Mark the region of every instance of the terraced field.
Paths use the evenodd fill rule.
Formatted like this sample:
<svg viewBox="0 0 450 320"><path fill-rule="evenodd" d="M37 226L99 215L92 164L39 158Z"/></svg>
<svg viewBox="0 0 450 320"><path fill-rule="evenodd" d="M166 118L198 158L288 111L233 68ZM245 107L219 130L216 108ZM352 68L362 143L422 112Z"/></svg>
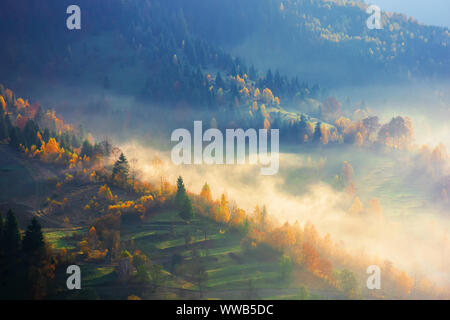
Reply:
<svg viewBox="0 0 450 320"><path fill-rule="evenodd" d="M151 295L143 294L149 289L148 285L131 283L124 285L119 283L115 271L116 265L105 263L86 263L82 265L82 288L94 289L99 297L110 299L123 299L133 294L149 298L230 299L256 298L263 299L293 299L298 298L300 287L307 286L310 292L309 298L326 298L339 297L339 293L305 270L295 270L289 278L283 279L280 273L279 263L280 253L270 250L264 253L248 254L243 252L240 244L242 236L236 233L224 231L216 224L202 217L196 217L189 225L182 221L174 211L156 213L147 221L139 225L122 225L121 242L129 249L142 251L152 262L163 266L164 283ZM197 252L207 274L207 279L201 291L193 275L184 269L174 272L172 264L173 256L181 256L185 264L189 264L193 256L193 251ZM47 230L46 237L56 248L72 248L76 246L76 241L71 240L70 235L74 232L82 234L86 229L74 228L76 229L65 229ZM188 232L191 236L190 241L185 240Z"/></svg>

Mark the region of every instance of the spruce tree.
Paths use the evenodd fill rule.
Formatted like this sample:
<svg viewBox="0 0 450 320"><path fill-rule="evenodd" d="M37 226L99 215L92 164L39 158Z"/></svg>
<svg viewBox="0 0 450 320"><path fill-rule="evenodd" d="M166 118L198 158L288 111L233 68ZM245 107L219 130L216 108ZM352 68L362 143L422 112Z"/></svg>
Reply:
<svg viewBox="0 0 450 320"><path fill-rule="evenodd" d="M23 242L23 252L25 253L32 254L39 253L44 246L45 245L43 236L41 226L35 217L31 220L31 224L27 228Z"/></svg>
<svg viewBox="0 0 450 320"><path fill-rule="evenodd" d="M89 157L92 157L94 149L90 142L87 140L86 139L83 143L81 151L81 156L87 155L85 156Z"/></svg>
<svg viewBox="0 0 450 320"><path fill-rule="evenodd" d="M182 177L180 175L177 180L177 192L175 198L175 204L180 210L183 206L187 195Z"/></svg>
<svg viewBox="0 0 450 320"><path fill-rule="evenodd" d="M187 222L189 222L194 216L194 211L191 199L186 195L180 212L180 217Z"/></svg>
<svg viewBox="0 0 450 320"><path fill-rule="evenodd" d="M6 256L18 256L20 252L21 239L21 235L19 226L15 215L11 209L9 209L7 215L6 223L3 234L4 240L4 248Z"/></svg>
<svg viewBox="0 0 450 320"><path fill-rule="evenodd" d="M113 169L112 177L115 178L117 177L125 182L128 178L129 174L129 165L127 160L124 154L122 152L118 159L115 163Z"/></svg>
<svg viewBox="0 0 450 320"><path fill-rule="evenodd" d="M1 213L0 214L0 270L3 262L4 250L4 233L5 223Z"/></svg>
<svg viewBox="0 0 450 320"><path fill-rule="evenodd" d="M321 137L322 137L321 126L322 125L321 122L317 122L314 132L313 141L316 143L320 143Z"/></svg>
<svg viewBox="0 0 450 320"><path fill-rule="evenodd" d="M3 112L0 112L0 140L6 139L8 137L7 132L7 130L5 120L3 114Z"/></svg>

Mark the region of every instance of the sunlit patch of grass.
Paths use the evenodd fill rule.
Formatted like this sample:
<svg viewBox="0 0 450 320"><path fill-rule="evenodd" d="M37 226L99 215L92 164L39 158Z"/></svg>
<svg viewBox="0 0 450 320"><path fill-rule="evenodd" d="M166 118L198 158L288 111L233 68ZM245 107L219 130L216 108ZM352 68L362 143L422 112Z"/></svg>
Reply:
<svg viewBox="0 0 450 320"><path fill-rule="evenodd" d="M75 241L71 240L70 237L74 231L78 232L82 232L78 228L77 230L73 229L71 230L63 230L44 232L44 236L47 241L56 249L60 249L64 248L69 249L74 249L76 244Z"/></svg>
<svg viewBox="0 0 450 320"><path fill-rule="evenodd" d="M107 266L99 267L88 265L82 267L81 276L82 274L83 283L88 286L95 286L111 282L115 277L114 270L114 266Z"/></svg>

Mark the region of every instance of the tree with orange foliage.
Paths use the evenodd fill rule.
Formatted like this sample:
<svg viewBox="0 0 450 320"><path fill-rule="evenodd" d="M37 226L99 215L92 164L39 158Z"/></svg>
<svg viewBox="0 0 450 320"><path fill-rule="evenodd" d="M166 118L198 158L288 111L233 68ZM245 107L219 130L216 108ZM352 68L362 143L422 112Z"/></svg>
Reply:
<svg viewBox="0 0 450 320"><path fill-rule="evenodd" d="M110 202L114 201L114 196L113 196L111 191L109 187L105 184L99 188L98 194L99 198Z"/></svg>
<svg viewBox="0 0 450 320"><path fill-rule="evenodd" d="M314 247L310 244L307 242L305 242L302 247L304 257L304 261L305 267L311 272L315 272L313 271L319 270L320 264L320 258L318 253Z"/></svg>
<svg viewBox="0 0 450 320"><path fill-rule="evenodd" d="M90 248L92 249L96 249L98 241L97 233L95 228L96 227L92 226L89 231L88 234L88 243Z"/></svg>
<svg viewBox="0 0 450 320"><path fill-rule="evenodd" d="M211 202L213 201L211 191L209 186L207 182L206 181L202 188L200 195L203 199L209 202Z"/></svg>
<svg viewBox="0 0 450 320"><path fill-rule="evenodd" d="M266 117L265 116L264 123L264 129L268 130L268 128L269 130L271 125L269 119Z"/></svg>
<svg viewBox="0 0 450 320"><path fill-rule="evenodd" d="M272 241L271 245L281 251L285 249L294 245L295 245L296 241L295 233L287 221L284 225L278 228L271 232L271 241Z"/></svg>
<svg viewBox="0 0 450 320"><path fill-rule="evenodd" d="M235 228L239 228L244 226L246 222L246 214L244 210L239 208L234 208L234 210L232 212L232 216L230 222L231 227Z"/></svg>
<svg viewBox="0 0 450 320"><path fill-rule="evenodd" d="M260 88L257 88L254 93L254 97L257 101L258 100L261 98L261 93L259 89Z"/></svg>
<svg viewBox="0 0 450 320"><path fill-rule="evenodd" d="M1 111L4 112L6 111L6 103L2 95L0 95L0 105L2 109Z"/></svg>
<svg viewBox="0 0 450 320"><path fill-rule="evenodd" d="M263 91L263 98L265 102L265 103L272 104L273 104L274 100L274 96L271 90L267 88L266 87Z"/></svg>

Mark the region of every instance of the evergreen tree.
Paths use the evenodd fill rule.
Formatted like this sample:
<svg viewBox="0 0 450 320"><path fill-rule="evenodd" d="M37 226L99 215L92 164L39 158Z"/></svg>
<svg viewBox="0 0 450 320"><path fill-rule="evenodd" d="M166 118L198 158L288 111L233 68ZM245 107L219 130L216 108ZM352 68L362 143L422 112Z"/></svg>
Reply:
<svg viewBox="0 0 450 320"><path fill-rule="evenodd" d="M23 252L30 254L38 253L45 245L40 223L39 223L35 217L31 220L31 224L27 228L25 236L23 240Z"/></svg>
<svg viewBox="0 0 450 320"><path fill-rule="evenodd" d="M224 86L225 84L221 76L220 72L218 72L216 78L215 82L216 86L216 88L221 88L225 89Z"/></svg>
<svg viewBox="0 0 450 320"><path fill-rule="evenodd" d="M6 126L5 120L3 114L4 113L0 111L0 140L3 140L7 138L8 136L7 131L8 133Z"/></svg>
<svg viewBox="0 0 450 320"><path fill-rule="evenodd" d="M39 130L39 128L36 123L32 120L28 120L26 123L24 130L24 138L25 146L29 148L33 145L35 145L39 150L40 146L41 148L40 141L37 136L37 134Z"/></svg>
<svg viewBox="0 0 450 320"><path fill-rule="evenodd" d="M14 213L10 209L7 214L7 217L4 223L2 219L2 235L0 251L2 251L0 255L0 299L24 299L25 283L25 275L20 252L21 238L19 226Z"/></svg>
<svg viewBox="0 0 450 320"><path fill-rule="evenodd" d="M9 134L10 138L10 140L9 145L13 147L18 148L20 144L22 144L23 141L22 136L20 129L16 127L12 127Z"/></svg>
<svg viewBox="0 0 450 320"><path fill-rule="evenodd" d="M84 140L81 151L81 156L85 156L86 155L88 157L92 157L94 154L94 148L88 140Z"/></svg>
<svg viewBox="0 0 450 320"><path fill-rule="evenodd" d="M42 137L44 142L47 143L49 141L50 137L50 132L48 128L46 128L45 127L44 132Z"/></svg>
<svg viewBox="0 0 450 320"><path fill-rule="evenodd" d="M318 143L320 143L321 137L322 137L321 126L322 125L321 122L317 122L316 126L314 131L313 142Z"/></svg>
<svg viewBox="0 0 450 320"><path fill-rule="evenodd" d="M71 140L71 144L73 148L79 148L80 146L80 142L76 135L73 135Z"/></svg>
<svg viewBox="0 0 450 320"><path fill-rule="evenodd" d="M3 237L4 237L4 247L5 253L8 257L11 256L18 256L20 252L21 239L21 235L19 225L16 217L12 210L10 209L7 214L6 225L5 225Z"/></svg>
<svg viewBox="0 0 450 320"><path fill-rule="evenodd" d="M5 125L7 134L9 135L11 130L15 127L12 124L9 114L7 114L4 119L5 121Z"/></svg>
<svg viewBox="0 0 450 320"><path fill-rule="evenodd" d="M36 218L33 218L30 224L27 228L25 236L22 243L23 251L22 249L25 275L24 292L27 298L35 299L39 299L43 298L47 295L51 279L54 277L54 263L52 260L51 253L46 246L41 226Z"/></svg>
<svg viewBox="0 0 450 320"><path fill-rule="evenodd" d="M183 207L186 197L187 199L187 194L185 188L183 180L181 176L179 176L177 180L177 192L175 198L175 205L179 208L181 209Z"/></svg>
<svg viewBox="0 0 450 320"><path fill-rule="evenodd" d="M127 181L129 174L129 165L127 160L124 154L122 152L118 159L115 163L113 169L112 177L114 178L118 178L124 181Z"/></svg>
<svg viewBox="0 0 450 320"><path fill-rule="evenodd" d="M0 214L0 273L3 263L4 249L4 233L5 223L1 213Z"/></svg>
<svg viewBox="0 0 450 320"><path fill-rule="evenodd" d="M185 196L183 205L182 206L180 213L180 217L187 222L189 222L194 216L194 211L191 199L187 196Z"/></svg>

